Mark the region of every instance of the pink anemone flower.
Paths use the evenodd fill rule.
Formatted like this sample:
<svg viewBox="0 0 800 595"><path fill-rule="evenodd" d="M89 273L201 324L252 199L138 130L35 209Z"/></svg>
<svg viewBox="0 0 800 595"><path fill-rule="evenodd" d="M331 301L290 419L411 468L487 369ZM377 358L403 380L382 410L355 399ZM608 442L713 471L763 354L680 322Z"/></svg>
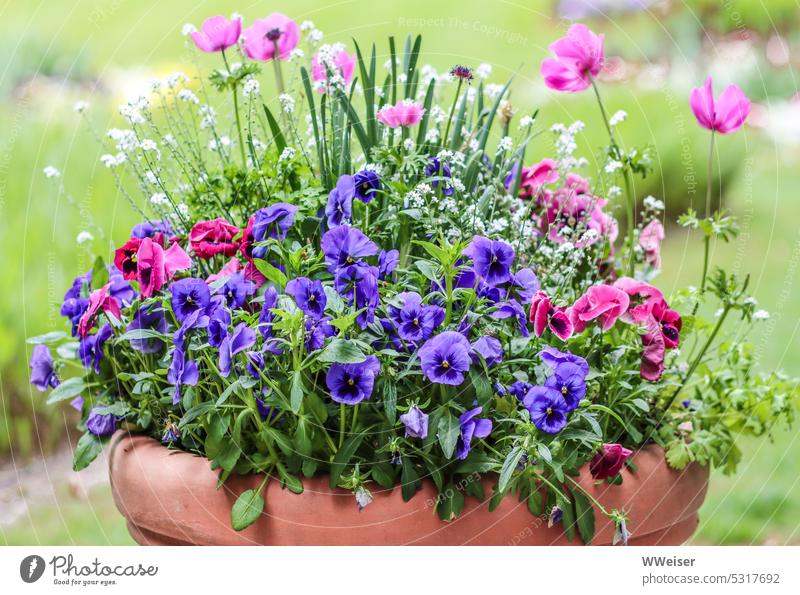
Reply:
<svg viewBox="0 0 800 595"><path fill-rule="evenodd" d="M750 112L751 102L737 85L733 84L728 86L716 100L713 95L712 78L708 77L703 88L693 88L690 97L690 107L698 123L704 128L724 134L729 134L734 132L742 126Z"/></svg>
<svg viewBox="0 0 800 595"><path fill-rule="evenodd" d="M421 120L425 111L421 104L410 100L404 100L394 105L383 106L378 112L376 118L389 128L406 127L416 126Z"/></svg>
<svg viewBox="0 0 800 595"><path fill-rule="evenodd" d="M256 19L251 26L244 31L244 53L251 59L264 62L273 60L277 49L277 58L283 61L287 60L299 41L299 28L295 21L280 13L273 13L264 19Z"/></svg>
<svg viewBox="0 0 800 595"><path fill-rule="evenodd" d="M591 83L591 77L596 77L602 68L604 61L604 36L595 34L583 24L574 24L569 28L566 36L558 40L549 46L550 51L556 56L544 60L541 66L541 73L547 86L557 91L576 92L585 90Z"/></svg>
<svg viewBox="0 0 800 595"><path fill-rule="evenodd" d="M241 19L237 17L229 20L223 16L220 15L207 18L202 24L201 30L192 32L191 37L197 47L204 52L210 53L222 51L233 46L238 42L241 32Z"/></svg>
<svg viewBox="0 0 800 595"><path fill-rule="evenodd" d="M644 251L645 261L650 267L657 270L661 268L661 258L660 253L661 243L664 239L665 235L663 225L657 220L652 220L641 232L639 238L639 243Z"/></svg>

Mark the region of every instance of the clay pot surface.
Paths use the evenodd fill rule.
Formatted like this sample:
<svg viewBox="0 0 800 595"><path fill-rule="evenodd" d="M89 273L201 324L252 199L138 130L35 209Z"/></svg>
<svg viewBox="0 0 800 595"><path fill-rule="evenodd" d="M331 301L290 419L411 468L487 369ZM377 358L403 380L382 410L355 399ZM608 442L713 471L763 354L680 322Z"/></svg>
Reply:
<svg viewBox="0 0 800 595"><path fill-rule="evenodd" d="M230 526L230 509L241 491L257 487L262 476L232 476L217 490L218 471L212 471L208 460L182 451L168 449L152 438L120 431L113 437L109 459L111 485L116 506L125 517L132 537L143 545L570 545L559 524L549 529L545 519L530 514L526 503L508 495L493 512L489 512L487 503L466 496L463 512L454 522L442 522L435 511L437 491L432 481L424 481L422 489L408 502L403 502L399 485L387 490L372 484L373 502L360 512L350 491L329 488L327 475L303 480L304 492L298 495L281 488L277 480L270 480L265 491L265 510L257 522L239 533ZM688 540L698 525L698 510L706 495L709 470L694 463L680 472L668 467L661 447L650 445L633 454L636 474L625 468L622 485L596 484L585 466L577 481L608 510L617 509L627 511L631 545L678 545ZM596 510L596 532L592 545L611 545L614 531L614 524ZM490 494L495 479L483 476L484 494ZM572 544L582 544L577 536Z"/></svg>

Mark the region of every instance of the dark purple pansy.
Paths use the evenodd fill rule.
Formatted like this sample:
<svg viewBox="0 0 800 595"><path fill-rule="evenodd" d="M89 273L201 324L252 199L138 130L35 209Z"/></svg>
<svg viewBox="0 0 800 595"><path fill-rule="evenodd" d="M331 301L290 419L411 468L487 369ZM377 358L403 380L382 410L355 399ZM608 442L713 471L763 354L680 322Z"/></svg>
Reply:
<svg viewBox="0 0 800 595"><path fill-rule="evenodd" d="M567 424L566 415L568 408L565 400L557 390L544 386L534 386L530 391L528 397L530 404L528 408L532 422L540 430L552 434L560 432Z"/></svg>
<svg viewBox="0 0 800 595"><path fill-rule="evenodd" d="M350 221L352 216L352 204L353 200L356 195L356 190L353 177L346 174L339 177L335 186L329 194L325 211L328 226L332 228L343 224Z"/></svg>
<svg viewBox="0 0 800 595"><path fill-rule="evenodd" d="M103 413L106 408L102 406L98 406L93 408L90 412L86 423L86 427L89 432L100 437L104 437L112 435L116 431L117 420L115 415Z"/></svg>
<svg viewBox="0 0 800 595"><path fill-rule="evenodd" d="M521 304L513 298L498 305L497 309L490 313L491 318L504 319L513 317L517 321L519 330L523 337L529 337L528 323L528 319L525 311Z"/></svg>
<svg viewBox="0 0 800 595"><path fill-rule="evenodd" d="M170 237L175 233L169 221L165 219L166 220L155 220L147 221L134 225L131 231L131 237L141 239L154 236L157 233L162 233L165 237Z"/></svg>
<svg viewBox="0 0 800 595"><path fill-rule="evenodd" d="M348 305L352 305L358 310L362 310L357 317L357 322L363 329L373 321L375 311L379 303L378 276L378 269L363 262L359 262L354 264L337 269L334 281L335 288L339 294L347 299Z"/></svg>
<svg viewBox="0 0 800 595"><path fill-rule="evenodd" d="M415 343L427 340L438 326L443 322L445 315L445 310L439 306L429 305L423 305L421 296L414 292L404 292L397 295L394 301L399 305L388 307L388 314L396 326L399 337L405 341Z"/></svg>
<svg viewBox="0 0 800 595"><path fill-rule="evenodd" d="M226 305L231 309L243 308L251 296L255 294L256 290L256 285L251 281L246 279L243 272L239 272L230 275L222 286L218 289L218 294L224 297Z"/></svg>
<svg viewBox="0 0 800 595"><path fill-rule="evenodd" d="M562 352L552 346L547 346L537 354L550 368L555 370L561 363L569 363L574 364L580 368L584 376L588 375L589 371L589 365L587 361L581 357L568 352Z"/></svg>
<svg viewBox="0 0 800 595"><path fill-rule="evenodd" d="M409 411L399 417L400 421L405 425L405 438L413 437L423 439L427 437L428 433L428 420L429 416L422 411L419 407L415 405L409 409Z"/></svg>
<svg viewBox="0 0 800 595"><path fill-rule="evenodd" d="M304 277L299 277L288 282L285 289L286 293L294 298L297 305L305 314L314 318L318 319L323 317L325 308L327 304L327 298L322 283L318 280L314 280Z"/></svg>
<svg viewBox="0 0 800 595"><path fill-rule="evenodd" d="M272 338L272 323L275 315L270 311L276 307L278 297L276 289L270 285L264 293L264 299L259 317L258 330L264 338Z"/></svg>
<svg viewBox="0 0 800 595"><path fill-rule="evenodd" d="M430 157L426 169L426 176L437 179L432 180L430 184L432 188L437 189L442 180L440 178L451 178L451 171L448 163L440 161L437 157ZM454 193L454 189L452 185L448 183L443 186L442 194L445 196L449 196Z"/></svg>
<svg viewBox="0 0 800 595"><path fill-rule="evenodd" d="M264 369L265 361L264 353L257 351L247 351L245 354L247 362L246 369L251 376L256 379L261 379L260 371Z"/></svg>
<svg viewBox="0 0 800 595"><path fill-rule="evenodd" d="M454 385L460 385L469 369L471 361L470 356L471 347L468 340L460 333L452 331L446 331L427 340L418 351L422 371L430 381L439 384Z"/></svg>
<svg viewBox="0 0 800 595"><path fill-rule="evenodd" d="M477 415L481 414L483 408L479 406L465 412L459 417L460 433L456 450L456 457L460 460L466 459L471 449L471 442L473 438L485 438L490 434L492 427L492 422L488 419L476 419Z"/></svg>
<svg viewBox="0 0 800 595"><path fill-rule="evenodd" d="M380 370L380 361L373 355L367 357L364 362L348 364L333 363L326 374L326 385L334 402L350 405L354 405L370 398L373 390L375 378Z"/></svg>
<svg viewBox="0 0 800 595"><path fill-rule="evenodd" d="M394 249L389 251L381 250L378 259L378 263L379 279L383 280L389 278L399 263L399 251Z"/></svg>
<svg viewBox="0 0 800 595"><path fill-rule="evenodd" d="M290 228L292 227L298 207L294 205L284 202L280 202L259 210L254 215L252 229L253 238L255 242L261 242L266 240L267 238L284 239ZM262 247L254 249L252 254L254 258L262 258L265 252L265 248Z"/></svg>
<svg viewBox="0 0 800 595"><path fill-rule="evenodd" d="M93 369L95 373L100 373L100 365L103 355L103 346L108 339L112 336L113 332L110 324L106 324L94 334L81 339L78 351L82 364L89 369Z"/></svg>
<svg viewBox="0 0 800 595"><path fill-rule="evenodd" d="M44 392L49 388L53 388L59 385L59 380L56 375L54 370L52 357L49 348L45 345L39 344L34 346L30 361L30 384L34 385L40 392Z"/></svg>
<svg viewBox="0 0 800 595"><path fill-rule="evenodd" d="M462 253L472 260L474 271L490 285L496 286L511 280L510 267L516 257L513 248L506 242L499 240L494 240L481 236L475 236L469 246Z"/></svg>
<svg viewBox="0 0 800 595"><path fill-rule="evenodd" d="M175 282L170 285L171 303L174 314L177 320L182 323L193 313L204 314L210 303L211 299L210 291L205 281L195 278L187 278Z"/></svg>
<svg viewBox="0 0 800 595"><path fill-rule="evenodd" d="M364 258L377 254L379 250L377 245L359 230L346 225L342 225L326 231L321 240L321 247L329 271L335 273L340 267L352 265Z"/></svg>
<svg viewBox="0 0 800 595"><path fill-rule="evenodd" d="M324 346L326 339L336 334L336 328L329 324L330 317L315 318L311 317L306 317L305 322L305 347L308 352L320 349Z"/></svg>
<svg viewBox="0 0 800 595"><path fill-rule="evenodd" d="M558 365L552 375L546 379L545 386L557 390L563 397L567 405L567 411L571 411L577 408L580 401L586 394L585 374L581 368L574 363L565 362Z"/></svg>
<svg viewBox="0 0 800 595"><path fill-rule="evenodd" d="M88 297L91 287L91 270L86 273L75 278L72 285L67 291L64 296L64 300L60 310L61 315L69 319L72 325L72 335L77 336L78 325L81 318L86 311L89 305L89 301Z"/></svg>
<svg viewBox="0 0 800 595"><path fill-rule="evenodd" d="M141 306L134 315L132 320L126 330L130 331L142 329L156 331L160 333L166 333L167 329L167 324L160 301L149 306ZM130 340L131 347L143 353L156 353L161 351L165 345L164 341L156 337L145 337Z"/></svg>
<svg viewBox="0 0 800 595"><path fill-rule="evenodd" d="M230 314L225 308L221 307L215 309L209 317L208 332L208 342L212 347L219 348L226 337L228 337L231 320Z"/></svg>
<svg viewBox="0 0 800 595"><path fill-rule="evenodd" d="M232 369L233 357L238 353L250 348L256 341L256 336L255 331L242 322L235 327L232 334L224 338L219 348L219 368L220 374L224 377L228 377Z"/></svg>
<svg viewBox="0 0 800 595"><path fill-rule="evenodd" d="M529 393L534 386L527 382L521 380L517 380L509 386L508 392L519 400L527 408L530 404L530 400Z"/></svg>
<svg viewBox="0 0 800 595"><path fill-rule="evenodd" d="M167 378L169 383L175 386L175 390L172 403L175 405L179 403L181 397L179 388L183 385L196 385L199 379L199 375L196 362L192 360L186 360L183 349L176 348L173 352L172 362L168 371Z"/></svg>
<svg viewBox="0 0 800 595"><path fill-rule="evenodd" d="M380 178L376 172L369 170L362 170L353 175L353 181L355 188L355 196L364 203L370 203L381 189Z"/></svg>
<svg viewBox="0 0 800 595"><path fill-rule="evenodd" d="M500 363L503 361L503 351L501 343L497 338L489 336L483 336L472 343L472 356L474 361L478 361L478 356L482 357L489 368Z"/></svg>

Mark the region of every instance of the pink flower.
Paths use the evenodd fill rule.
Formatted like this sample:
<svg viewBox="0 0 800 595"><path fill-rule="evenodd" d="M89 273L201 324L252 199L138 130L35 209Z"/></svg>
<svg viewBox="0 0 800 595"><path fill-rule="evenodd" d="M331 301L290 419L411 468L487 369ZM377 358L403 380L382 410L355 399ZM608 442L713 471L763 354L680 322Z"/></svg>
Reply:
<svg viewBox="0 0 800 595"><path fill-rule="evenodd" d="M554 182L558 180L558 174L557 169L558 163L552 159L547 158L532 166L523 168L521 175L519 193L519 198L531 198L537 194L543 185Z"/></svg>
<svg viewBox="0 0 800 595"><path fill-rule="evenodd" d="M341 76L345 85L349 85L353 77L357 57L353 54L348 54L343 48L321 61L319 52L314 54L312 61L311 70L312 76L314 80L324 83L328 81L328 73L329 69L335 75ZM320 89L323 93L325 89L323 84Z"/></svg>
<svg viewBox="0 0 800 595"><path fill-rule="evenodd" d="M665 301L663 295L659 289L645 282L638 281L629 277L622 277L615 281L614 286L626 292L630 299L629 309L621 317L622 321L631 324L647 324L651 317L653 308L657 304Z"/></svg>
<svg viewBox="0 0 800 595"><path fill-rule="evenodd" d="M663 225L657 220L652 220L641 232L639 238L639 243L645 253L645 260L649 266L655 269L661 269L661 262L660 251L661 243L665 236Z"/></svg>
<svg viewBox="0 0 800 595"><path fill-rule="evenodd" d="M595 78L602 68L604 60L604 52L603 47L604 35L596 35L583 24L574 24L569 29L566 36L558 40L549 46L549 50L555 54L555 58L551 57L544 60L541 66L541 73L547 86L552 89L559 91L577 92L585 89L591 84L590 75Z"/></svg>
<svg viewBox="0 0 800 595"><path fill-rule="evenodd" d="M161 289L166 281L173 278L176 272L191 267L191 259L177 243L173 243L166 251L160 245L149 238L143 238L137 254L137 278L140 284L140 292L143 298L151 297L155 292Z"/></svg>
<svg viewBox="0 0 800 595"><path fill-rule="evenodd" d="M590 472L593 478L597 480L602 480L617 475L621 470L626 460L632 455L632 451L623 447L619 444L603 444L602 450L596 453L590 463Z"/></svg>
<svg viewBox="0 0 800 595"><path fill-rule="evenodd" d="M78 329L79 336L83 338L86 337L93 326L96 316L101 309L105 312L112 314L115 318L120 319L120 306L118 300L109 294L110 282L104 286L92 292L89 296L89 304L86 310L79 320Z"/></svg>
<svg viewBox="0 0 800 595"><path fill-rule="evenodd" d="M396 128L399 126L408 127L418 125L425 111L421 104L410 100L404 100L393 106L385 106L378 111L377 115L377 119L389 128Z"/></svg>
<svg viewBox="0 0 800 595"><path fill-rule="evenodd" d="M620 316L627 310L629 303L629 297L626 292L610 285L596 285L589 288L585 294L579 298L567 311L569 318L573 325L575 334L584 331L589 321L600 318L600 324L603 331L609 330Z"/></svg>
<svg viewBox="0 0 800 595"><path fill-rule="evenodd" d="M240 271L242 267L241 262L236 258L232 258L218 271L220 272L209 275L205 281L209 284L219 280L226 279L232 275Z"/></svg>
<svg viewBox="0 0 800 595"><path fill-rule="evenodd" d="M530 320L534 325L534 331L537 336L541 336L547 327L559 338L564 342L571 337L573 333L573 325L563 308L554 306L548 296L542 291L537 291L532 300L530 314Z"/></svg>
<svg viewBox="0 0 800 595"><path fill-rule="evenodd" d="M239 247L239 242L233 242L233 238L239 233L240 229L221 218L208 221L200 221L193 226L190 232L190 240L191 248L199 258L208 259L218 254L223 254L228 257L233 256Z"/></svg>
<svg viewBox="0 0 800 595"><path fill-rule="evenodd" d="M712 86L712 78L708 77L705 82L704 88L693 88L690 97L690 106L699 124L704 128L724 134L731 134L740 128L746 119L751 109L751 103L740 88L736 85L729 85L715 102Z"/></svg>
<svg viewBox="0 0 800 595"><path fill-rule="evenodd" d="M677 311L670 309L666 301L662 301L654 305L652 312L652 319L655 324L650 327L651 331L647 334L653 334L657 333L662 335L664 339L665 349L671 349L675 348L679 345L680 337L680 332L682 325L681 315Z"/></svg>
<svg viewBox="0 0 800 595"><path fill-rule="evenodd" d="M238 41L241 31L241 18L236 18L229 20L222 16L213 16L205 20L201 27L201 31L196 31L192 32L191 36L196 46L201 50L208 53L222 51L230 47L235 45Z"/></svg>
<svg viewBox="0 0 800 595"><path fill-rule="evenodd" d="M280 60L286 61L299 42L299 29L295 21L280 13L273 13L264 19L256 19L251 26L244 31L244 43L243 48L246 55L251 59L261 61L269 61L274 59L276 49Z"/></svg>
<svg viewBox="0 0 800 595"><path fill-rule="evenodd" d="M664 337L661 333L641 335L642 342L644 349L641 360L640 367L640 376L646 380L653 382L658 381L663 373L665 353L666 349Z"/></svg>

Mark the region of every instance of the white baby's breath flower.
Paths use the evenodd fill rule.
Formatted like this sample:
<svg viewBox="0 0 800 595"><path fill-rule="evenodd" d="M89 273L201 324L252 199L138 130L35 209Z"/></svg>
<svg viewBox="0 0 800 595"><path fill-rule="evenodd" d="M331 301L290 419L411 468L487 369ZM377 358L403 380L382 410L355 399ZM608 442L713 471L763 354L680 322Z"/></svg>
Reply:
<svg viewBox="0 0 800 595"><path fill-rule="evenodd" d="M484 89L486 94L490 99L495 100L500 94L503 90L504 86L500 84L495 83L491 83L486 85Z"/></svg>
<svg viewBox="0 0 800 595"><path fill-rule="evenodd" d="M190 212L189 209L188 205L184 203L180 203L175 206L182 217L188 217Z"/></svg>
<svg viewBox="0 0 800 595"><path fill-rule="evenodd" d="M510 151L513 147L513 139L509 136L505 136L500 139L498 146L498 152L503 151Z"/></svg>
<svg viewBox="0 0 800 595"><path fill-rule="evenodd" d="M607 191L608 197L611 198L615 198L621 196L622 192L621 188L620 187L615 185L616 186L610 186Z"/></svg>
<svg viewBox="0 0 800 595"><path fill-rule="evenodd" d="M42 170L46 178L55 178L60 177L61 174L59 170L53 166L47 166Z"/></svg>
<svg viewBox="0 0 800 595"><path fill-rule="evenodd" d="M164 193L154 193L150 198L150 203L155 206L162 206L168 204L168 199Z"/></svg>
<svg viewBox="0 0 800 595"><path fill-rule="evenodd" d="M107 154L101 155L100 160L106 167L111 168L118 166L122 164L126 161L126 157L124 153L120 152L115 155Z"/></svg>
<svg viewBox="0 0 800 595"><path fill-rule="evenodd" d="M765 320L771 317L768 311L761 309L759 309L753 313L753 319L756 320Z"/></svg>
<svg viewBox="0 0 800 595"><path fill-rule="evenodd" d="M431 143L438 143L440 135L438 128L432 128L427 131L425 137L425 141Z"/></svg>
<svg viewBox="0 0 800 595"><path fill-rule="evenodd" d="M663 211L665 207L664 203L652 196L647 196L643 201L643 205L648 209L655 211Z"/></svg>
<svg viewBox="0 0 800 595"><path fill-rule="evenodd" d="M145 139L141 140L140 147L143 151L157 151L157 146L156 142L151 139Z"/></svg>
<svg viewBox="0 0 800 595"><path fill-rule="evenodd" d="M293 97L288 94L284 93L279 96L279 101L281 105L282 109L285 113L289 114L293 113L295 106L295 101Z"/></svg>
<svg viewBox="0 0 800 595"><path fill-rule="evenodd" d="M743 300L743 303L754 306L758 303L756 298L752 296L749 296Z"/></svg>
<svg viewBox="0 0 800 595"><path fill-rule="evenodd" d="M196 95L189 89L181 89L178 94L177 97L181 100L188 103L192 103L196 105L200 105L200 102Z"/></svg>
<svg viewBox="0 0 800 595"><path fill-rule="evenodd" d="M252 96L257 96L260 92L260 84L258 80L252 77L248 77L245 81L243 85L242 92L243 96L247 97Z"/></svg>
<svg viewBox="0 0 800 595"><path fill-rule="evenodd" d="M457 178L452 178L451 182L453 187L456 191L461 193L465 191L465 186L461 179Z"/></svg>
<svg viewBox="0 0 800 595"><path fill-rule="evenodd" d="M80 100L75 103L73 107L74 111L78 113L82 113L86 111L89 107L89 103L84 100Z"/></svg>
<svg viewBox="0 0 800 595"><path fill-rule="evenodd" d="M186 83L190 80L184 73L180 71L176 71L168 76L166 79L166 83L169 88L173 89L182 83Z"/></svg>
<svg viewBox="0 0 800 595"><path fill-rule="evenodd" d="M291 160L295 156L296 152L294 148L290 147L285 147L282 152L279 158L280 162Z"/></svg>
<svg viewBox="0 0 800 595"><path fill-rule="evenodd" d="M324 38L324 34L321 30L314 28L308 34L308 39L310 43L315 44L319 43Z"/></svg>
<svg viewBox="0 0 800 595"><path fill-rule="evenodd" d="M192 33L197 32L197 28L192 24L191 23L187 23L182 26L181 33L181 35L185 37L190 36Z"/></svg>
<svg viewBox="0 0 800 595"><path fill-rule="evenodd" d="M94 240L94 236L88 231L84 231L79 232L76 238L76 242L79 244L83 244L91 242Z"/></svg>
<svg viewBox="0 0 800 595"><path fill-rule="evenodd" d="M200 127L203 129L213 128L216 122L216 113L214 109L209 105L202 105L199 109L200 114L203 116L200 123Z"/></svg>
<svg viewBox="0 0 800 595"><path fill-rule="evenodd" d="M469 146L472 151L476 151L479 149L480 145L478 139L474 138L470 141Z"/></svg>
<svg viewBox="0 0 800 595"><path fill-rule="evenodd" d="M410 152L413 151L416 145L414 140L410 138L408 138L403 141L403 145L406 152Z"/></svg>
<svg viewBox="0 0 800 595"><path fill-rule="evenodd" d="M605 172L611 174L622 168L622 163L617 160L610 160L606 165L604 169Z"/></svg>
<svg viewBox="0 0 800 595"><path fill-rule="evenodd" d="M135 108L130 105L125 104L119 107L119 113L131 124L141 124L145 122L145 120L138 109Z"/></svg>
<svg viewBox="0 0 800 595"><path fill-rule="evenodd" d="M154 185L158 183L158 180L156 174L152 171L149 170L144 172L144 176L145 178L149 183Z"/></svg>
<svg viewBox="0 0 800 595"><path fill-rule="evenodd" d="M222 148L230 146L231 142L230 138L226 136L223 136L219 138L219 141L212 139L210 140L208 146L209 150L216 151Z"/></svg>
<svg viewBox="0 0 800 595"><path fill-rule="evenodd" d="M475 70L476 76L482 79L487 79L490 75L492 71L492 65L487 63L480 63Z"/></svg>
<svg viewBox="0 0 800 595"><path fill-rule="evenodd" d="M627 116L626 112L622 110L618 110L609 120L609 125L613 127L621 123L625 120Z"/></svg>
<svg viewBox="0 0 800 595"><path fill-rule="evenodd" d="M300 28L301 31L304 32L311 30L315 28L313 21L309 20L306 20L301 23Z"/></svg>
<svg viewBox="0 0 800 595"><path fill-rule="evenodd" d="M527 115L521 118L519 123L519 127L520 129L529 127L533 124L534 120L531 116Z"/></svg>
<svg viewBox="0 0 800 595"><path fill-rule="evenodd" d="M298 48L295 48L290 52L289 57L289 61L294 61L302 59L305 55L305 53L302 49Z"/></svg>

